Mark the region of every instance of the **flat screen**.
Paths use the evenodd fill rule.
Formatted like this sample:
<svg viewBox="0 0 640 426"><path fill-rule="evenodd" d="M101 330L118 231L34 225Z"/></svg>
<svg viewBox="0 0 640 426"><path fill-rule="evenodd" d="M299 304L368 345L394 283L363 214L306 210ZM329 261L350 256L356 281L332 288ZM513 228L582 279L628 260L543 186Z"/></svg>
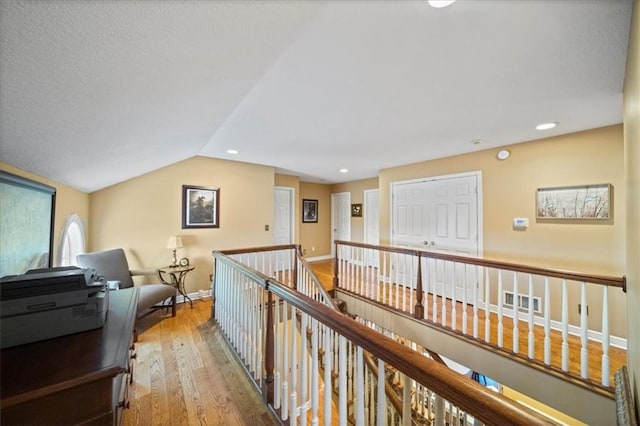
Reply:
<svg viewBox="0 0 640 426"><path fill-rule="evenodd" d="M0 170L0 276L21 274L30 269L52 267L53 234L56 188Z"/></svg>

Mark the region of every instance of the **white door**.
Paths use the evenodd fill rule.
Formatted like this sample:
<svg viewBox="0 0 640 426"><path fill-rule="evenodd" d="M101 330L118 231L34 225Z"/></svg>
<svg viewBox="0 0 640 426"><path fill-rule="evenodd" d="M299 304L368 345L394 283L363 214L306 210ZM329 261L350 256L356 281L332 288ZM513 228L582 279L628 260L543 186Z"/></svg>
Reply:
<svg viewBox="0 0 640 426"><path fill-rule="evenodd" d="M478 195L479 173L434 178L422 181L394 184L392 191L392 209L393 219L392 240L393 244L468 256L478 256L480 247L479 230L479 199ZM430 261L422 270L430 272L428 280L423 280L433 293L460 300L464 297L470 303L473 299L473 288L477 283L473 268L467 268L458 265L454 267L450 262ZM415 282L413 278L408 282Z"/></svg>
<svg viewBox="0 0 640 426"><path fill-rule="evenodd" d="M378 188L373 190L365 190L364 193L364 242L368 244L377 245L379 244L379 192ZM377 267L379 266L379 257L376 251L371 250L368 256L368 266Z"/></svg>
<svg viewBox="0 0 640 426"><path fill-rule="evenodd" d="M274 243L278 245L290 244L294 242L293 227L294 222L293 217L294 205L293 203L294 189L285 187L276 187L274 191ZM276 260L276 270L286 270L290 268L291 264L291 258L283 256Z"/></svg>
<svg viewBox="0 0 640 426"><path fill-rule="evenodd" d="M337 240L341 240L350 241L351 237L350 220L350 193L347 192L343 193L331 194L332 226L332 242L331 249L332 257L335 257L335 246L334 242Z"/></svg>

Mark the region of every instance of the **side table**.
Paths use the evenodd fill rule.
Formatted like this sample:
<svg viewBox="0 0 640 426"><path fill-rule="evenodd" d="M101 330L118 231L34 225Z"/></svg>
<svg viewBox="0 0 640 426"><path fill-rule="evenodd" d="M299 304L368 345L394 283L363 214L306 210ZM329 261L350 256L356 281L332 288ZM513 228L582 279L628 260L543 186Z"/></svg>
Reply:
<svg viewBox="0 0 640 426"><path fill-rule="evenodd" d="M160 278L163 283L168 284L174 286L183 297L184 299L189 301L191 308L193 307L192 301L185 291L184 283L187 274L196 268L193 266L168 266L159 268L159 274Z"/></svg>

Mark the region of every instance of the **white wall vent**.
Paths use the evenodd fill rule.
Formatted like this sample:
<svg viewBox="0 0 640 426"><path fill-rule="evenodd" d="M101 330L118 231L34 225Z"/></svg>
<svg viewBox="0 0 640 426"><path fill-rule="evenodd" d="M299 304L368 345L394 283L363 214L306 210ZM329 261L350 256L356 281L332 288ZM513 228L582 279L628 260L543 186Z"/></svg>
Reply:
<svg viewBox="0 0 640 426"><path fill-rule="evenodd" d="M528 311L530 304L529 296L527 295L517 294L518 301L517 305L520 310ZM514 292L504 291L503 294L503 305L513 308L514 304ZM533 296L533 310L537 313L541 313L541 298Z"/></svg>

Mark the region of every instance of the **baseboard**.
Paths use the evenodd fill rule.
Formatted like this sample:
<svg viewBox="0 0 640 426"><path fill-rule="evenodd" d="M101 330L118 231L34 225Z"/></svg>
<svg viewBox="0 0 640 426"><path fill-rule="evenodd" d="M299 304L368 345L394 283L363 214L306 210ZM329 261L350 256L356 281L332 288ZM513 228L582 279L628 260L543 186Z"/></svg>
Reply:
<svg viewBox="0 0 640 426"><path fill-rule="evenodd" d="M332 259L332 256L330 254L328 255L313 257L305 257L305 260L308 262L313 262L317 261L326 260Z"/></svg>
<svg viewBox="0 0 640 426"><path fill-rule="evenodd" d="M211 290L209 289L203 290L205 289L195 292L186 294L188 295L188 296L192 301L202 299L202 300L207 299L211 297ZM184 303L185 301L185 297L179 294L176 298L176 302L179 303Z"/></svg>

